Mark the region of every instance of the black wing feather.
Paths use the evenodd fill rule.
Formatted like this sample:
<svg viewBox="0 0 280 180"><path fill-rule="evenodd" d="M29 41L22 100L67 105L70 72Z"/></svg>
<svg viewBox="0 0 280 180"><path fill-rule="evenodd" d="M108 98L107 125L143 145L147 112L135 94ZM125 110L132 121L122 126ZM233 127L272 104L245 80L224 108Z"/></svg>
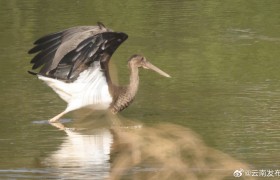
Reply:
<svg viewBox="0 0 280 180"><path fill-rule="evenodd" d="M55 33L48 35L45 36L39 39L33 44L37 45L27 52L30 54L31 54L39 52L31 61L31 63L33 63L32 69L36 69L43 65L43 64L48 65L52 64L47 62L54 57L57 49L61 43L62 39L62 32L58 32L60 33Z"/></svg>
<svg viewBox="0 0 280 180"><path fill-rule="evenodd" d="M55 42L51 44L47 47L44 49L39 53L35 56L34 57L31 61L31 63L35 63L49 54L56 51L61 42L60 41L56 41L58 42ZM35 47L37 47L36 45Z"/></svg>
<svg viewBox="0 0 280 180"><path fill-rule="evenodd" d="M38 52L45 49L49 48L50 46L54 46L53 45L61 42L60 38L55 38L57 39L54 39L47 41L43 43L38 44L28 51L29 54L37 53Z"/></svg>
<svg viewBox="0 0 280 180"><path fill-rule="evenodd" d="M65 81L70 82L74 80L78 77L80 73L92 65L91 64L95 61L100 61L101 66L104 67L104 62L108 62L111 56L120 44L127 39L127 35L124 33L113 32L109 29L106 29L104 25L98 22L98 26L82 26L70 28L62 31L44 36L40 38L34 42L35 47L34 47L27 52L31 54L37 53L31 61L33 65L32 69L36 69L42 66L38 74L54 78L60 79ZM73 41L72 45L77 44L68 53L66 48L65 50L65 55L62 48L60 52L64 55L59 59L60 56L56 57L56 55L58 48L62 47L61 45L67 42L69 46L73 37L79 41ZM84 39L80 41L79 37Z"/></svg>
<svg viewBox="0 0 280 180"><path fill-rule="evenodd" d="M49 41L53 41L53 40L61 38L61 37L63 33L63 31L59 31L61 32L52 33L47 35L40 38L34 42L34 45L36 45L48 42Z"/></svg>
<svg viewBox="0 0 280 180"><path fill-rule="evenodd" d="M55 55L55 50L57 49L53 49L53 50L47 53L40 53L35 56L32 60L33 61L35 61L32 67L33 70L38 68L44 64L46 64L47 63L49 59L53 59L53 58Z"/></svg>
<svg viewBox="0 0 280 180"><path fill-rule="evenodd" d="M95 61L101 61L101 63L108 60L120 44L127 39L127 35L125 33L109 32L104 32L99 34L98 34L88 38L79 43L77 47L65 55L61 60L56 68L50 72L50 76L59 79L67 81L72 81L76 79L82 71L86 69Z"/></svg>

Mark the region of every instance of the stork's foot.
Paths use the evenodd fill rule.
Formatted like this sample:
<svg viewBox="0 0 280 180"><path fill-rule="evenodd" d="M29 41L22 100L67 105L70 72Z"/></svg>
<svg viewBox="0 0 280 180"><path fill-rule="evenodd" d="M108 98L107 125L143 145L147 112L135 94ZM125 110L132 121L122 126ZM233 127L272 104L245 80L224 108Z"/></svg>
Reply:
<svg viewBox="0 0 280 180"><path fill-rule="evenodd" d="M49 123L55 123L59 122L59 118L54 118L56 117L52 118L49 120Z"/></svg>
<svg viewBox="0 0 280 180"><path fill-rule="evenodd" d="M68 112L64 111L63 112L57 115L49 120L49 123L53 123L58 122L61 117Z"/></svg>

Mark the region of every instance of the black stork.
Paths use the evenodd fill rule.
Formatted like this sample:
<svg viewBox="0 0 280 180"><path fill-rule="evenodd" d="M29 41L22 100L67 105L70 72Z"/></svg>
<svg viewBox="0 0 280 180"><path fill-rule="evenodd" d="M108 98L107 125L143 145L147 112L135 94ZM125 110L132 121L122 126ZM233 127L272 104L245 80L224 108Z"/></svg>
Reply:
<svg viewBox="0 0 280 180"><path fill-rule="evenodd" d="M146 69L151 69L166 77L170 77L169 75L150 63L146 58L140 55L134 55L129 58L128 65L130 72L130 83L126 86L118 86L113 83L110 76L108 64L111 57L120 44L128 38L127 34L120 32L114 32L110 29L106 28L102 23L97 23L97 26L82 26L74 27L58 32L47 35L40 38L34 42L34 47L28 51L29 54L37 53L31 61L33 65L32 69L36 69L42 66L38 73L27 71L31 74L36 75L55 91L62 99L68 103L67 108L62 112L49 120L49 122L56 122L64 115L69 112L83 107L90 106L96 110L103 110L108 109L114 114L124 109L133 101L138 89L139 81L138 68L142 67Z"/></svg>

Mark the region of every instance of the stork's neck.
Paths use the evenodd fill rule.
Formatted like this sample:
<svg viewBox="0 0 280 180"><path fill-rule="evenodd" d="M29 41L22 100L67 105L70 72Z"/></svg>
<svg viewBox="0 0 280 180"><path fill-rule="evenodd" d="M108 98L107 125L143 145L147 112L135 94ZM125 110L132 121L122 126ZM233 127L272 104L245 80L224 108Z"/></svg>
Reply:
<svg viewBox="0 0 280 180"><path fill-rule="evenodd" d="M134 67L129 67L130 71L130 81L128 86L124 87L119 87L119 92L116 97L116 100L112 105L111 109L113 113L116 113L123 110L124 109L132 102L136 94L138 89L139 81L138 69L137 67L133 68Z"/></svg>
<svg viewBox="0 0 280 180"><path fill-rule="evenodd" d="M139 84L139 71L137 67L133 68L135 67L130 67L130 79L129 84L127 88L127 93L131 95L132 97L133 98L134 98L137 92Z"/></svg>

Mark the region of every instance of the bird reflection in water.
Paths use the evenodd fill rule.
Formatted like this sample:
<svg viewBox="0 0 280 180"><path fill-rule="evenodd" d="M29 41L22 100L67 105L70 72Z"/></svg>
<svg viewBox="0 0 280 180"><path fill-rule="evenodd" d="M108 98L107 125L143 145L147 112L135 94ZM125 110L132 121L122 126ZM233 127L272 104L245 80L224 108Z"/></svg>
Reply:
<svg viewBox="0 0 280 180"><path fill-rule="evenodd" d="M110 179L114 180L123 179L162 179L166 180L173 179L223 179L228 177L232 178L234 170L239 169L248 169L247 165L237 160L222 152L206 146L202 140L195 132L188 128L168 123L149 126L140 126L135 122L122 119L122 125L104 126L97 129L92 128L86 123L87 128L74 124L75 128L66 128L62 123L52 123L53 126L65 131L68 136L57 151L47 158L47 163L53 167L62 168L62 172L68 167L73 167L83 175L83 179L92 179L95 175L100 177L96 179ZM76 177L74 171L68 174L71 177ZM81 166L86 171L80 171ZM247 179L253 178L248 176Z"/></svg>

